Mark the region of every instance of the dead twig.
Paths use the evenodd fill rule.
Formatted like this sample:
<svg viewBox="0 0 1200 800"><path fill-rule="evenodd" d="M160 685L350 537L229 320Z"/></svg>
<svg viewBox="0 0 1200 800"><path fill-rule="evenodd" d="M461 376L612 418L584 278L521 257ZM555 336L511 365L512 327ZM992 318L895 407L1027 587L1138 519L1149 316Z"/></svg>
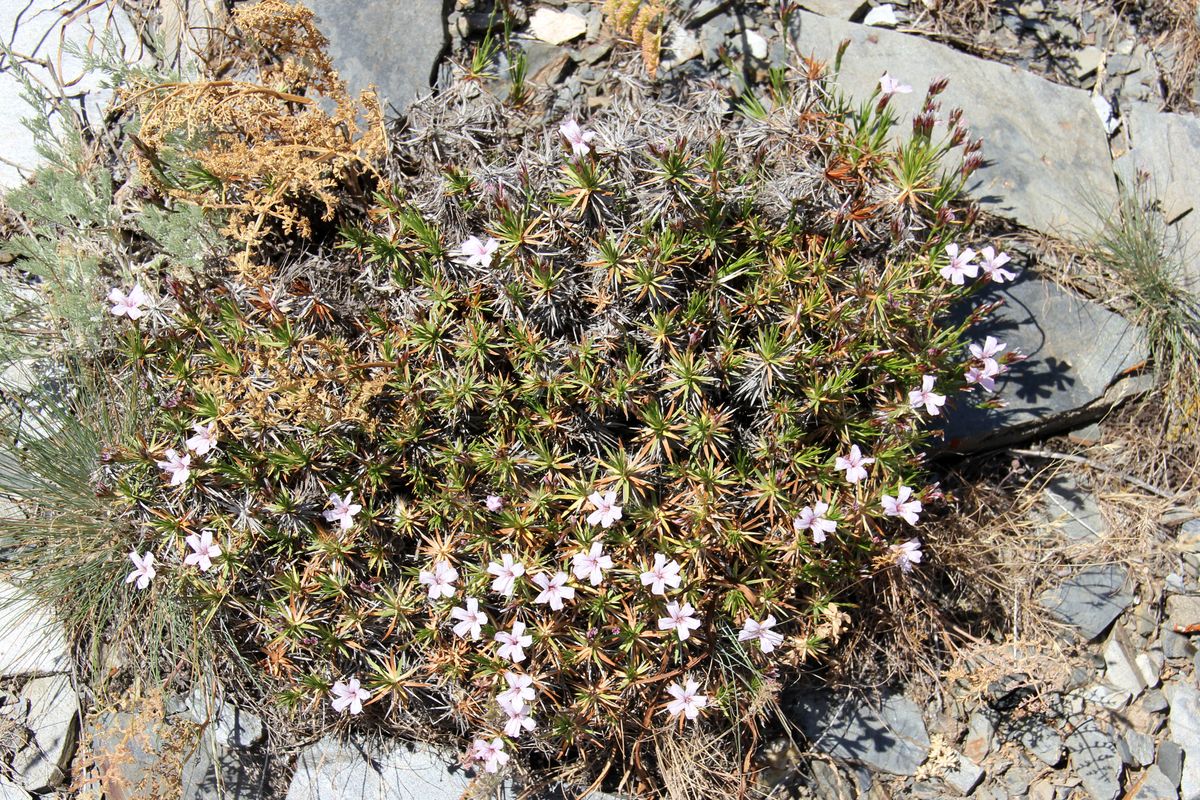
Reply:
<svg viewBox="0 0 1200 800"><path fill-rule="evenodd" d="M1044 450L1010 448L1009 452L1014 454L1053 460L1067 461L1084 465L1110 474L1128 483L1169 501L1174 502L1181 501L1179 495L1171 493L1093 459L1082 456L1054 451Z"/></svg>

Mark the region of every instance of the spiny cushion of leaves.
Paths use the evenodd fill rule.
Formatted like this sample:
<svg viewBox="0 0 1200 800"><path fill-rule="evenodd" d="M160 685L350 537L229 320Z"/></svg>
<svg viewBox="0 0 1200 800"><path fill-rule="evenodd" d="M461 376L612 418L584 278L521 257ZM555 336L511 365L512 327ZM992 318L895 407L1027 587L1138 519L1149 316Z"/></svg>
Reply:
<svg viewBox="0 0 1200 800"><path fill-rule="evenodd" d="M632 84L586 126L595 133L590 154L574 156L557 132L464 81L414 109L393 155L392 180L366 218L348 221L334 251L282 260L255 283L220 267L195 284L162 281L163 306L120 333L157 417L153 427L115 454L116 489L139 533L130 546L158 556L159 576L149 590L190 596L277 680L284 702L311 715L328 714L331 684L355 675L374 693L367 712L392 725L421 714L452 733L495 733L504 726L495 699L512 664L498 657L491 633L524 622L534 640L518 669L535 678L537 731L517 744L549 754L573 747L592 755L616 744L632 750L665 724L666 686L693 677L712 700L699 725L728 726L760 709L764 689L819 649L830 604L865 569L884 569L887 542L912 535L882 518L879 498L902 484L920 487L925 432L906 392L933 374L943 392L963 386L960 338L967 322L947 323L947 310L968 291L937 276L945 245L964 235L971 212L951 209L966 173L958 149L921 131L900 146L885 102L851 107L822 79L784 80L751 114L734 114L708 89L666 101ZM572 579L576 597L557 612L536 603L531 575L571 572L571 557L600 539L615 565L599 587ZM218 448L193 460L189 482L172 488L155 464L167 447L181 451L193 424L216 422ZM780 619L785 644L769 656L736 641L744 620ZM666 599L638 581L658 552L682 565L683 584ZM703 625L686 641L656 627L667 599L693 604ZM183 565L185 535L211 530L224 553L208 573ZM508 552L528 568L511 599L492 593L486 566ZM827 501L838 529L819 545L792 524L800 509ZM455 637L449 611L475 597L489 618L481 642ZM458 570L455 598L430 601L417 574L443 560ZM624 516L607 530L587 524L590 493L616 491ZM876 460L866 481L850 485L832 466L854 444ZM348 531L321 518L331 494L349 494L364 507ZM471 265L455 254L468 235L499 241L489 265ZM484 506L489 494L504 498L499 512Z"/></svg>

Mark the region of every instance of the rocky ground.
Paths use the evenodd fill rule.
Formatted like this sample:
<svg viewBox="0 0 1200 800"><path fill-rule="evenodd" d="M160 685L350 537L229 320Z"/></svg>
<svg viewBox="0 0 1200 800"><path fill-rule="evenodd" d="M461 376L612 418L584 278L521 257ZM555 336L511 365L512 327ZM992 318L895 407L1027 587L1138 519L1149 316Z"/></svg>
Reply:
<svg viewBox="0 0 1200 800"><path fill-rule="evenodd" d="M970 452L1033 441L1036 453L1055 449L1053 434L1102 449L1113 440L1101 419L1114 405L1147 390L1145 333L1118 314L1107 296L1087 297L1051 278L1072 275L1051 242L1094 232L1124 182L1143 172L1182 242L1199 232L1200 214L1190 213L1200 175L1200 122L1190 112L1200 93L1178 91L1178 43L1136 15L1093 3L979 3L955 15L917 3L885 6L847 0L802 1L784 25L776 4L681 0L664 35L662 80L708 80L721 87L734 80L727 66L752 77L787 59L786 39L824 61L848 38L840 81L850 93L867 94L886 70L919 90L897 100L900 113L912 113L926 84L940 75L952 78L944 106L962 106L974 134L984 138L988 163L969 190L1007 241L1026 277L997 294L1006 303L990 328L1029 356L1002 384L1003 411L962 410L947 421L946 451ZM766 747L766 774L778 783L775 795L837 800L859 798L1200 799L1200 657L1194 632L1200 616L1200 512L1177 498L1195 498L1194 486L1155 487L1153 519L1133 514L1121 477L1090 468L1085 460L1022 482L1031 500L1013 524L1025 529L1026 595L1013 598L1012 626L958 647L939 673L867 692L800 691L785 709L806 737ZM0 584L0 800L38 797L159 797L208 798L458 798L471 783L450 753L329 738L293 746L271 740L269 726L212 686L189 697L161 697L145 686L121 708L99 708L71 674L71 655L52 616L8 584ZM447 12L441 0L315 0L341 69L354 85L378 84L396 113L449 75L488 30L490 9L462 0ZM542 0L516 5L517 31L547 122L602 106L613 68L632 68L636 51L605 25L597 4ZM182 36L174 57L205 49L204 22L222 17L221 3L169 0L162 6L131 4L121 30ZM1028 447L1012 456L1028 470L1063 461L1031 455ZM58 24L67 4L45 3L43 19ZM1193 278L1200 279L1200 261L1192 251L1185 262ZM1021 627L1032 617L1045 621L1036 631Z"/></svg>

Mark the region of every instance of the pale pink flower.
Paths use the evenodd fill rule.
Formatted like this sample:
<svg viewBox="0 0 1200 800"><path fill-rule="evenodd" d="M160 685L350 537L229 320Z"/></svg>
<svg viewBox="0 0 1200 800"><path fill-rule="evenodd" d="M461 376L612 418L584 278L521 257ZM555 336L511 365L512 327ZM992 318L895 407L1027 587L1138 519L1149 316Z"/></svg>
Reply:
<svg viewBox="0 0 1200 800"><path fill-rule="evenodd" d="M794 527L799 532L811 530L814 543L820 544L826 541L827 534L832 533L837 529L837 523L825 516L830 508L829 504L822 502L817 502L814 507L805 506L794 520Z"/></svg>
<svg viewBox="0 0 1200 800"><path fill-rule="evenodd" d="M982 248L981 253L982 258L980 267L984 274L988 276L991 281L998 283L1010 282L1016 279L1016 273L1003 269L1004 265L1010 262L1010 257L1004 252L996 254L994 248L990 245Z"/></svg>
<svg viewBox="0 0 1200 800"><path fill-rule="evenodd" d="M685 603L681 606L678 602L672 601L666 605L667 616L658 619L658 630L674 630L677 634L680 641L685 641L690 637L691 631L700 627L702 623L694 617L695 609L690 604Z"/></svg>
<svg viewBox="0 0 1200 800"><path fill-rule="evenodd" d="M996 357L1007 347L1006 343L1000 342L993 336L987 336L982 346L974 343L969 345L969 350L973 358L981 361L986 369L990 366L993 374L998 374L1001 369Z"/></svg>
<svg viewBox="0 0 1200 800"><path fill-rule="evenodd" d="M483 739L474 740L471 755L474 760L483 764L486 772L495 774L508 762L510 757L505 751L505 746L503 740L495 737L490 743Z"/></svg>
<svg viewBox="0 0 1200 800"><path fill-rule="evenodd" d="M488 623L488 619L485 613L479 610L477 598L466 598L464 606L452 608L450 613L453 620L460 620L453 628L454 634L460 637L467 638L473 641L479 639L482 634L482 626Z"/></svg>
<svg viewBox="0 0 1200 800"><path fill-rule="evenodd" d="M530 676L507 670L503 675L508 688L499 695L497 699L503 709L511 711L519 711L525 708L535 700L536 693L533 687L533 680Z"/></svg>
<svg viewBox="0 0 1200 800"><path fill-rule="evenodd" d="M339 522L341 530L349 530L353 525L353 517L362 510L362 506L352 502L352 493L347 493L344 499L334 492L330 496L328 501L332 507L323 512L324 518L329 522Z"/></svg>
<svg viewBox="0 0 1200 800"><path fill-rule="evenodd" d="M909 397L911 408L918 409L924 406L929 415L936 416L940 414L940 407L945 405L946 397L933 391L936 381L933 376L925 375L922 379L922 384L920 388L910 390Z"/></svg>
<svg viewBox="0 0 1200 800"><path fill-rule="evenodd" d="M885 72L879 82L881 94L885 99L895 94L905 94L913 92L912 86L902 83Z"/></svg>
<svg viewBox="0 0 1200 800"><path fill-rule="evenodd" d="M371 693L360 685L359 679L353 677L347 682L336 681L332 688L334 698L331 702L332 707L335 712L341 713L348 710L351 715L361 714L363 710L363 703L371 698Z"/></svg>
<svg viewBox="0 0 1200 800"><path fill-rule="evenodd" d="M678 588L682 581L680 574L680 566L674 559L668 562L665 556L657 552L654 556L654 563L650 570L642 573L640 577L642 585L651 587L652 594L666 595L666 586L669 585L673 588Z"/></svg>
<svg viewBox="0 0 1200 800"><path fill-rule="evenodd" d="M533 602L540 604L549 604L550 608L555 611L562 610L564 600L572 600L575 595L575 589L566 585L570 577L566 573L560 571L551 576L543 573L533 577L533 582L542 590Z"/></svg>
<svg viewBox="0 0 1200 800"><path fill-rule="evenodd" d="M514 739L519 737L524 732L534 731L536 725L535 721L531 716L527 707L516 709L506 705L501 705L502 709L507 717L504 728L505 734Z"/></svg>
<svg viewBox="0 0 1200 800"><path fill-rule="evenodd" d="M175 486L185 484L190 475L190 455L186 454L181 455L173 449L167 449L165 453L165 460L157 461L157 466L165 472L171 475L170 485Z"/></svg>
<svg viewBox="0 0 1200 800"><path fill-rule="evenodd" d="M467 264L486 268L490 266L493 255L499 247L499 243L493 238L488 238L485 243L475 236L470 236L460 244L459 255L466 258Z"/></svg>
<svg viewBox="0 0 1200 800"><path fill-rule="evenodd" d="M126 316L132 320L137 320L146 313L141 306L148 305L149 299L139 283L135 283L128 295L116 287L111 288L107 298L109 302L113 304L109 312L115 316Z"/></svg>
<svg viewBox="0 0 1200 800"><path fill-rule="evenodd" d="M849 455L844 457L838 456L835 461L835 471L846 471L846 480L851 483L857 483L866 478L868 474L866 466L875 462L876 458L864 458L858 445L852 445Z"/></svg>
<svg viewBox="0 0 1200 800"><path fill-rule="evenodd" d="M136 568L128 574L124 582L126 584L136 581L136 588L140 590L146 589L157 574L154 566L155 558L152 552L148 552L143 556L139 555L136 551L132 551L127 555Z"/></svg>
<svg viewBox="0 0 1200 800"><path fill-rule="evenodd" d="M185 565L196 565L203 572L207 572L212 566L212 559L218 558L223 552L221 547L213 541L213 533L206 530L199 534L192 534L186 537L185 541L192 548L193 552L187 555L184 560Z"/></svg>
<svg viewBox="0 0 1200 800"><path fill-rule="evenodd" d="M777 623L773 615L768 615L761 623L751 619L747 619L738 635L738 641L758 641L762 653L770 653L783 642L783 635L771 630Z"/></svg>
<svg viewBox="0 0 1200 800"><path fill-rule="evenodd" d="M999 371L998 366L995 362L985 362L984 366L972 366L967 369L964 376L967 383L973 384L977 384L990 393L995 391L995 382L994 378Z"/></svg>
<svg viewBox="0 0 1200 800"><path fill-rule="evenodd" d="M911 525L916 525L923 508L921 501L917 500L910 500L914 491L909 487L903 485L899 487L897 496L883 495L881 501L882 508L886 516L899 516Z"/></svg>
<svg viewBox="0 0 1200 800"><path fill-rule="evenodd" d="M215 421L206 426L201 423L197 423L192 427L196 434L185 441L185 446L199 456L204 456L217 445L216 431L217 427Z"/></svg>
<svg viewBox="0 0 1200 800"><path fill-rule="evenodd" d="M598 491L591 494L588 499L594 506L595 510L587 519L588 524L600 526L607 529L616 521L622 518L622 506L617 504L617 493L613 490L601 495Z"/></svg>
<svg viewBox="0 0 1200 800"><path fill-rule="evenodd" d="M685 684L675 683L668 687L668 692L674 699L667 704L666 711L672 717L682 714L689 720L695 720L699 715L701 709L707 706L709 700L705 695L699 694L699 683L689 678Z"/></svg>
<svg viewBox="0 0 1200 800"><path fill-rule="evenodd" d="M920 540L915 538L897 545L890 545L890 549L897 564L903 572L910 572L915 564L919 564L923 557Z"/></svg>
<svg viewBox="0 0 1200 800"><path fill-rule="evenodd" d="M503 509L504 503L503 499L497 495L488 495L485 500L485 504L488 511L495 513Z"/></svg>
<svg viewBox="0 0 1200 800"><path fill-rule="evenodd" d="M947 265L942 267L939 272L942 277L955 285L963 285L966 277L974 278L978 273L979 266L973 262L975 251L969 247L961 251L956 243L946 245L945 251L949 259Z"/></svg>
<svg viewBox="0 0 1200 800"><path fill-rule="evenodd" d="M590 143L596 135L589 131L584 131L574 119L568 119L559 128L560 133L572 147L573 154L578 156L587 155L590 151Z"/></svg>
<svg viewBox="0 0 1200 800"><path fill-rule="evenodd" d="M501 563L491 562L486 571L496 577L491 586L491 590L509 597L515 589L515 580L525 574L525 568L523 564L515 562L511 554L502 554Z"/></svg>
<svg viewBox="0 0 1200 800"><path fill-rule="evenodd" d="M443 560L435 563L432 570L421 570L419 574L419 583L429 586L428 597L431 601L436 600L440 597L450 598L454 596L456 591L454 584L458 577L458 571L448 562Z"/></svg>
<svg viewBox="0 0 1200 800"><path fill-rule="evenodd" d="M501 645L498 651L498 657L510 659L514 663L519 663L526 659L524 648L532 645L533 640L532 636L524 635L526 628L525 622L515 621L510 632L498 631L494 634L494 640Z"/></svg>
<svg viewBox="0 0 1200 800"><path fill-rule="evenodd" d="M599 586L603 579L603 570L612 569L614 565L612 559L608 555L604 554L602 542L598 540L593 542L588 552L582 552L574 554L572 567L575 577L579 580L589 579L592 586Z"/></svg>

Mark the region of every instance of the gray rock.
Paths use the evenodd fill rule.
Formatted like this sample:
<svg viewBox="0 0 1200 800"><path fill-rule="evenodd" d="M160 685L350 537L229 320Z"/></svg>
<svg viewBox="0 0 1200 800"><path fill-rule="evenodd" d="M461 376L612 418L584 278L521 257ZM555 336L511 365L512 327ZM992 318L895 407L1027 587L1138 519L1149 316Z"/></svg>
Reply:
<svg viewBox="0 0 1200 800"><path fill-rule="evenodd" d="M884 71L914 87L914 93L892 97L893 108L903 117L919 112L926 86L938 77L953 76L949 87L940 98L943 110L961 106L973 136L982 136L987 165L975 174L967 190L986 210L1046 233L1094 227L1096 220L1088 206L1112 209L1117 197L1106 136L1094 112L1088 92L1055 84L1020 69L972 57L949 47L894 31L868 27L797 11L792 32L800 52L831 63L841 40L851 40L838 80L854 96L864 98L876 88Z"/></svg>
<svg viewBox="0 0 1200 800"><path fill-rule="evenodd" d="M1043 492L1043 508L1047 521L1071 541L1094 541L1100 539L1108 532L1094 494L1079 486L1074 478L1065 475L1053 478Z"/></svg>
<svg viewBox="0 0 1200 800"><path fill-rule="evenodd" d="M1089 641L1099 638L1119 615L1132 603L1133 597L1122 592L1126 577L1126 570L1116 565L1104 565L1087 569L1064 581L1058 586L1042 593L1038 600L1047 611L1060 620L1079 629L1080 633Z"/></svg>
<svg viewBox="0 0 1200 800"><path fill-rule="evenodd" d="M943 778L948 786L961 796L968 796L972 794L984 778L985 770L973 761L964 756L960 755L956 767L945 772Z"/></svg>
<svg viewBox="0 0 1200 800"><path fill-rule="evenodd" d="M898 694L888 694L876 699L870 699L825 693L810 693L799 697L790 714L798 723L814 749L837 758L860 762L877 770L900 775L914 775L927 756L930 743L920 710L910 699Z"/></svg>
<svg viewBox="0 0 1200 800"><path fill-rule="evenodd" d="M1179 796L1178 787L1157 767L1152 766L1132 780L1130 788L1126 796L1127 800L1178 800Z"/></svg>
<svg viewBox="0 0 1200 800"><path fill-rule="evenodd" d="M336 797L353 798L357 800L458 800L469 788L471 781L460 767L456 766L457 759L425 746L418 746L411 750L400 745L382 752L375 752L360 742L341 742L331 737L326 737L301 753L285 800L325 800Z"/></svg>
<svg viewBox="0 0 1200 800"><path fill-rule="evenodd" d="M1138 697L1149 685L1148 677L1144 676L1138 661L1139 655L1135 650L1124 628L1115 625L1104 646L1103 653L1106 669L1104 678L1107 683L1116 688L1128 692L1132 698Z"/></svg>
<svg viewBox="0 0 1200 800"><path fill-rule="evenodd" d="M1142 701L1143 708L1151 713L1166 712L1169 708L1169 704L1164 694L1160 691L1151 691L1146 694Z"/></svg>
<svg viewBox="0 0 1200 800"><path fill-rule="evenodd" d="M29 710L24 724L30 734L28 744L14 754L12 765L20 784L28 791L34 793L48 792L62 783L68 773L70 761L75 749L78 701L68 675L57 675L29 680L21 689L20 696L28 702Z"/></svg>
<svg viewBox="0 0 1200 800"><path fill-rule="evenodd" d="M1127 730L1121 735L1133 761L1132 766L1144 767L1153 764L1155 756L1155 741L1153 737L1145 733L1134 730Z"/></svg>
<svg viewBox="0 0 1200 800"><path fill-rule="evenodd" d="M970 717L968 725L968 732L963 745L965 756L976 762L982 762L990 753L995 733L995 727L991 718L982 712L973 712Z"/></svg>
<svg viewBox="0 0 1200 800"><path fill-rule="evenodd" d="M1200 620L1200 596L1190 595L1172 594L1167 596L1165 620L1162 626L1161 641L1165 656L1169 658L1192 658L1197 652L1197 648L1191 638L1176 633L1175 629L1195 624Z"/></svg>
<svg viewBox="0 0 1200 800"><path fill-rule="evenodd" d="M215 738L206 734L184 763L181 774L182 790L181 800L256 800L264 796L267 779L265 754L227 749L216 742Z"/></svg>
<svg viewBox="0 0 1200 800"><path fill-rule="evenodd" d="M1064 744L1062 736L1053 728L1041 720L1032 717L1022 721L1016 733L1016 737L1026 749L1030 753L1048 766L1055 767L1062 763Z"/></svg>
<svg viewBox="0 0 1200 800"><path fill-rule="evenodd" d="M307 4L316 12L322 32L328 37L335 66L352 91L357 93L374 83L383 101L402 111L415 99L429 93L436 66L448 43L446 20L452 0L406 0L400 4L392 0L359 0L351 4L338 0L311 0Z"/></svg>
<svg viewBox="0 0 1200 800"><path fill-rule="evenodd" d="M217 697L208 696L198 688L194 690L187 703L187 713L199 724L209 726L217 744L223 747L250 748L264 740L265 733L262 721L257 715L241 709Z"/></svg>
<svg viewBox="0 0 1200 800"><path fill-rule="evenodd" d="M1196 686L1181 682L1176 682L1166 687L1166 695L1170 704L1169 729L1170 737L1182 750L1184 754L1180 784L1182 800L1197 800L1200 796L1200 691Z"/></svg>
<svg viewBox="0 0 1200 800"><path fill-rule="evenodd" d="M1121 790L1121 777L1124 766L1113 741L1094 719L1088 719L1073 728L1066 738L1065 743L1070 753L1070 759L1073 770L1079 777L1092 800L1115 800Z"/></svg>
<svg viewBox="0 0 1200 800"><path fill-rule="evenodd" d="M144 798L172 797L179 791L180 777L178 767L170 769L163 757L165 746L162 733L166 729L162 723L147 724L147 719L124 712L105 712L88 726L88 738L106 800L140 800Z"/></svg>
<svg viewBox="0 0 1200 800"><path fill-rule="evenodd" d="M1178 790L1182 781L1184 753L1181 746L1170 740L1162 742L1159 746L1155 764Z"/></svg>
<svg viewBox="0 0 1200 800"><path fill-rule="evenodd" d="M1057 432L1099 416L1121 400L1150 386L1135 379L1122 379L1123 373L1149 357L1143 330L1122 317L1047 280L1026 277L1013 284L990 287L979 296L983 301L1003 300L1005 305L996 311L977 336L990 333L1026 355L1028 359L1013 365L997 382L997 396L1006 406L1000 409L980 409L962 402L948 414L945 424L945 445L954 450L975 450Z"/></svg>
<svg viewBox="0 0 1200 800"><path fill-rule="evenodd" d="M47 605L23 590L0 580L0 676L9 677L51 674L70 670L70 659L62 627L54 618Z"/></svg>
<svg viewBox="0 0 1200 800"><path fill-rule="evenodd" d="M31 800L31 796L24 790L15 784L0 776L0 800Z"/></svg>
<svg viewBox="0 0 1200 800"><path fill-rule="evenodd" d="M823 16L841 20L851 20L861 17L868 4L865 0L800 0L800 4L804 9Z"/></svg>

